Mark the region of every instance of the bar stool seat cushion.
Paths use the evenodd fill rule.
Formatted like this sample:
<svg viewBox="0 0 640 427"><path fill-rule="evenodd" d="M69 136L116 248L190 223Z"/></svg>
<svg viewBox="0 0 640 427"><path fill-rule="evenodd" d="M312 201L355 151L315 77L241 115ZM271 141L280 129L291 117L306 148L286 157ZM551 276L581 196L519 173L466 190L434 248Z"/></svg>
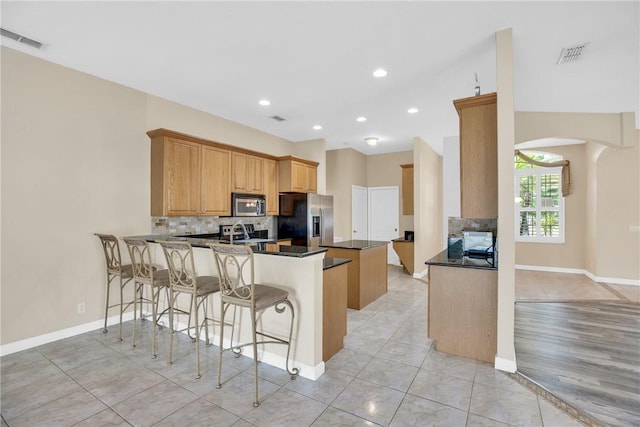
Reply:
<svg viewBox="0 0 640 427"><path fill-rule="evenodd" d="M120 275L121 273L122 279L128 279L133 278L133 266L130 264L124 264L126 265L121 265L120 270L116 268L111 268L109 269L109 273L116 275Z"/></svg>
<svg viewBox="0 0 640 427"><path fill-rule="evenodd" d="M214 276L196 276L197 290L197 295L200 296L213 293L218 292L220 288L219 283L219 279Z"/></svg>
<svg viewBox="0 0 640 427"><path fill-rule="evenodd" d="M254 289L255 307L257 311L270 307L287 299L288 295L287 291L272 286L266 285L254 284ZM251 300L230 296L225 296L225 300L226 300L240 306L250 307L251 303ZM239 287L236 291L242 295L242 292ZM247 295L249 293L247 289Z"/></svg>

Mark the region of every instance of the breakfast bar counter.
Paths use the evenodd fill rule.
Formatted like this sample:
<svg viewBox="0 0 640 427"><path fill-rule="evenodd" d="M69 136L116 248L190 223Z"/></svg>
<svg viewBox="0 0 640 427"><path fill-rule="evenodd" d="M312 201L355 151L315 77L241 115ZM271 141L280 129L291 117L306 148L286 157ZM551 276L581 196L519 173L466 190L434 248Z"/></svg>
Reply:
<svg viewBox="0 0 640 427"><path fill-rule="evenodd" d="M295 312L295 318L291 352L291 366L300 368L300 376L313 380L317 379L324 373L323 350L323 279L324 256L328 249L278 245L274 243L264 242L260 243L248 243L254 251L254 274L256 283L271 284L287 291ZM192 243L195 267L198 275L219 276L212 251L208 246L209 243L229 243L215 238L196 238L166 235L135 236L148 240L153 264L166 265L162 248L157 242L165 240L178 240ZM288 337L289 316L278 314L273 310L267 310L262 315L261 325L266 333L279 337ZM266 345L259 350L259 358L261 362L284 369L286 357L286 346L273 346ZM251 342L251 326L247 310L240 310L235 320L240 342ZM214 293L212 303L213 317L219 321L220 307L219 296ZM217 344L220 332L216 326L214 333L213 342ZM251 357L251 352L247 352L247 356Z"/></svg>

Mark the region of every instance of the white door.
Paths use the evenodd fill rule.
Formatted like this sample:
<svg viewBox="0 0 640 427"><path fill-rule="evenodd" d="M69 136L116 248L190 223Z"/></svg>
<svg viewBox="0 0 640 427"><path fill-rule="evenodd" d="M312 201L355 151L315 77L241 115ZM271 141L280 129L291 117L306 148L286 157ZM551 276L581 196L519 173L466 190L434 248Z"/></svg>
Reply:
<svg viewBox="0 0 640 427"><path fill-rule="evenodd" d="M367 210L368 206L367 199L368 201L367 187L352 186L352 234L351 239L356 240L368 240L368 229Z"/></svg>
<svg viewBox="0 0 640 427"><path fill-rule="evenodd" d="M387 187L372 187L368 188L368 206L369 240L390 241L399 237L399 187L395 186ZM400 265L399 259L390 242L387 248L388 252L388 264Z"/></svg>

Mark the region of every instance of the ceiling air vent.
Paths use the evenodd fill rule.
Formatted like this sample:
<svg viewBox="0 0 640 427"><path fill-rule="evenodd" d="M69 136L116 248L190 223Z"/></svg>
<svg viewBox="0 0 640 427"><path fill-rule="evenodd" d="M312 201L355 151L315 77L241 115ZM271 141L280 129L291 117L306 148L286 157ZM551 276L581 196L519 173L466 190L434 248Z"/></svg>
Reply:
<svg viewBox="0 0 640 427"><path fill-rule="evenodd" d="M274 115L269 117L276 121L281 122L285 121L286 119L278 115Z"/></svg>
<svg viewBox="0 0 640 427"><path fill-rule="evenodd" d="M10 38L16 41L30 46L39 49L44 45L42 43L5 29L0 27L0 33L2 36Z"/></svg>
<svg viewBox="0 0 640 427"><path fill-rule="evenodd" d="M584 43L571 47L563 48L556 64L560 64L577 61L581 58L582 54L588 45L588 43Z"/></svg>

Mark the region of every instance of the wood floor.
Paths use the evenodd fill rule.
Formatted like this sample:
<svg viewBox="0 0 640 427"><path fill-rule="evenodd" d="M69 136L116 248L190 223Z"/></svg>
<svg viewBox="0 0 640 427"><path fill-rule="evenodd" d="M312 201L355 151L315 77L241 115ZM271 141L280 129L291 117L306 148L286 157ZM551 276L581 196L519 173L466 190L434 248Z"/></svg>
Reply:
<svg viewBox="0 0 640 427"><path fill-rule="evenodd" d="M518 371L577 409L585 412L604 425L619 426L640 426L640 305L621 298L613 298L619 301L558 302L516 302L515 342Z"/></svg>

